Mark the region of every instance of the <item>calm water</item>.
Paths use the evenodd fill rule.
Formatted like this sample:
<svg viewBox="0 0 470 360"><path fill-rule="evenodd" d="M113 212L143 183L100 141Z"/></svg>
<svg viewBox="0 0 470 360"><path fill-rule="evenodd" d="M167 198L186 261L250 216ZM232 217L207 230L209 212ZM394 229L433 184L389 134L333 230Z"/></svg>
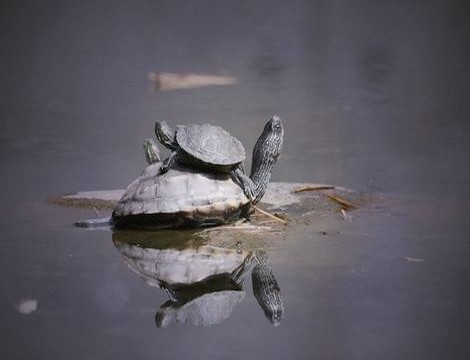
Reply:
<svg viewBox="0 0 470 360"><path fill-rule="evenodd" d="M466 359L470 354L469 222L470 85L469 4L436 0L420 4L336 1L178 1L19 2L1 3L0 112L0 187L2 194L0 257L1 352L4 359L287 359ZM96 215L91 211L63 208L48 204L46 199L63 193L84 190L123 188L140 173L144 164L141 141L152 134L157 117L173 124L210 121L221 125L239 138L250 150L269 115L280 114L285 124L285 147L272 178L277 181L332 183L367 192L386 193L384 204L355 212L351 224L337 219L319 219L313 225L290 229L277 247L267 251L286 308L280 326L274 327L264 315L252 292L249 275L242 284L245 296L222 323L207 327L173 323L164 329L155 327L155 313L168 298L164 291L148 285L126 266L110 231L80 231L71 225L75 220ZM149 91L148 71L226 75L238 78L237 85L160 93ZM36 299L39 308L30 314L20 314L17 306L22 299Z"/></svg>

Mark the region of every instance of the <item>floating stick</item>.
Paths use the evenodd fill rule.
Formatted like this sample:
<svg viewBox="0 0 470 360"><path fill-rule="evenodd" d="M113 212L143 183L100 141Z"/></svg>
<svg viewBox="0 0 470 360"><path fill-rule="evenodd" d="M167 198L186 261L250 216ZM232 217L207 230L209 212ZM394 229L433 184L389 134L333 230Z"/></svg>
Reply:
<svg viewBox="0 0 470 360"><path fill-rule="evenodd" d="M267 216L286 225L288 224L288 221L282 219L277 216L270 213L266 211L261 209L254 205L251 206L254 208L254 209L262 214Z"/></svg>
<svg viewBox="0 0 470 360"><path fill-rule="evenodd" d="M354 209L358 207L345 199L337 195L330 194L326 194L327 197L332 200L344 207L346 210L349 209Z"/></svg>
<svg viewBox="0 0 470 360"><path fill-rule="evenodd" d="M335 186L323 185L314 186L309 185L305 186L302 186L297 188L292 191L295 193L297 193L307 191L329 190L335 189Z"/></svg>

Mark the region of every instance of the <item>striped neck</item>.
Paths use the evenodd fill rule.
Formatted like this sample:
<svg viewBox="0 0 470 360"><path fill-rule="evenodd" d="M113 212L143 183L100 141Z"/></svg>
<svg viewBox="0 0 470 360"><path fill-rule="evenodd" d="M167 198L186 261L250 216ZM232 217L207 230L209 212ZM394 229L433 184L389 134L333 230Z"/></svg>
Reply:
<svg viewBox="0 0 470 360"><path fill-rule="evenodd" d="M252 203L255 204L259 202L264 195L267 189L271 175L271 171L279 156L282 147L283 137L283 130L280 118L275 116L267 123L262 133L258 139L253 151L252 164L250 177L254 184L253 198Z"/></svg>

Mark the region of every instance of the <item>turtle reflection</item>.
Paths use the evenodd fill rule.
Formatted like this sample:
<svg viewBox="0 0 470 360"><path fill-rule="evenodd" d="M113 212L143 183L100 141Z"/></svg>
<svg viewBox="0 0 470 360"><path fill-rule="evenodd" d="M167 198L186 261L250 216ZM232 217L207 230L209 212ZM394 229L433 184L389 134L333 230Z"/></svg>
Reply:
<svg viewBox="0 0 470 360"><path fill-rule="evenodd" d="M162 304L156 314L155 319L157 327L166 327L174 320L180 323L187 323L206 326L220 323L229 317L236 305L244 299L243 281L246 275L251 273L254 295L269 321L277 326L282 319L284 309L279 287L271 268L266 252L262 250L249 251L236 248L223 248L205 244L196 244L190 239L175 239L175 232L160 232L156 233L140 232L114 232L113 242L122 255L123 260L131 270L140 275L148 285L160 288L167 293L169 300Z"/></svg>

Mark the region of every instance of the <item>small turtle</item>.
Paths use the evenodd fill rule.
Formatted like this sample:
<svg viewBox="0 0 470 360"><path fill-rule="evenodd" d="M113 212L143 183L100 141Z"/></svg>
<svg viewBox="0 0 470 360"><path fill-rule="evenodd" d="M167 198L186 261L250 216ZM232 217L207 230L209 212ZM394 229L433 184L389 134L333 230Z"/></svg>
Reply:
<svg viewBox="0 0 470 360"><path fill-rule="evenodd" d="M221 127L208 124L179 125L174 133L164 120L155 124L155 133L158 140L164 146L172 151L171 155L165 159L161 168L162 173L166 172L176 161L192 166L213 171L222 172L229 172L235 168L245 160L245 150L241 142Z"/></svg>
<svg viewBox="0 0 470 360"><path fill-rule="evenodd" d="M256 201L255 190L255 185L251 179L246 176L243 166L243 162L245 158L245 150L241 142L222 128L218 126L207 124L197 124L185 126L178 125L176 132L172 131L165 121L156 122L155 129L156 136L160 143L172 151L169 157L164 160L160 170L163 174L177 162L204 170L208 170L213 172L230 173L233 178L241 185L247 197L252 198ZM270 139L263 139L263 141L270 141L274 147L282 145L282 125L279 117L274 116L265 127L273 127L269 131L273 130L281 136L274 136ZM257 167L261 160L262 154L258 154L260 158L256 160L253 156L253 161Z"/></svg>
<svg viewBox="0 0 470 360"><path fill-rule="evenodd" d="M280 118L276 116L267 122L254 148L250 178L245 175L238 163L232 164L230 172L202 170L190 163L176 161L162 173L160 167L167 165L168 161L153 163L157 150L150 141L145 146L148 161L152 163L144 171L142 175L130 184L114 209L109 223L115 227L187 227L210 226L233 222L250 215L251 205L259 202L266 191L271 175L271 171L279 156L282 147L284 130ZM89 220L76 223L79 227L95 227L104 225L104 220ZM176 150L178 160L184 156L182 151ZM191 126L187 130L199 128ZM195 141L201 143L200 139Z"/></svg>

